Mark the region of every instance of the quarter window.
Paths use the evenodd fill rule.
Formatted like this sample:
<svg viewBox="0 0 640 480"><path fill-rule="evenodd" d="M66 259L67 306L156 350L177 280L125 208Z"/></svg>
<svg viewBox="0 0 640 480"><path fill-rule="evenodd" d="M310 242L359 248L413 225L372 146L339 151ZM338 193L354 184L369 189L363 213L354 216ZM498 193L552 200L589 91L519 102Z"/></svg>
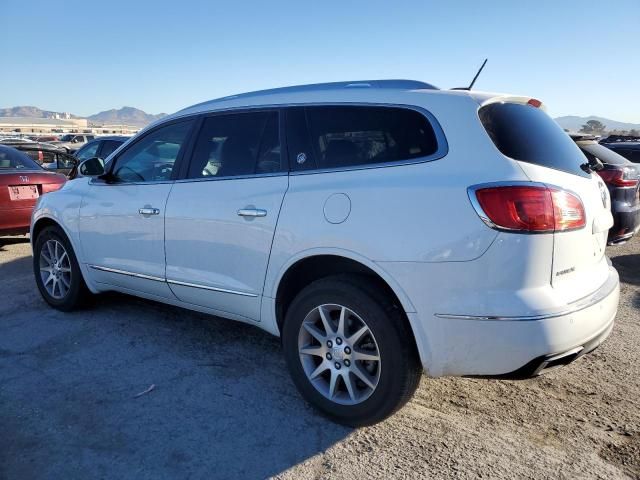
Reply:
<svg viewBox="0 0 640 480"><path fill-rule="evenodd" d="M205 119L197 139L188 174L188 178L230 177L234 176L276 173L282 171L279 132L278 111L270 112L252 112L214 115Z"/></svg>
<svg viewBox="0 0 640 480"><path fill-rule="evenodd" d="M117 158L112 173L115 181L122 182L145 182L170 180L174 164L187 138L188 133L194 120L188 120L161 127L146 135L134 143Z"/></svg>
<svg viewBox="0 0 640 480"><path fill-rule="evenodd" d="M347 106L312 106L292 109L288 117L289 132L291 136L290 151L292 169L297 170L342 168L381 164L416 159L434 154L438 148L435 132L426 117L415 110L393 107ZM306 119L307 132L303 131L303 123Z"/></svg>

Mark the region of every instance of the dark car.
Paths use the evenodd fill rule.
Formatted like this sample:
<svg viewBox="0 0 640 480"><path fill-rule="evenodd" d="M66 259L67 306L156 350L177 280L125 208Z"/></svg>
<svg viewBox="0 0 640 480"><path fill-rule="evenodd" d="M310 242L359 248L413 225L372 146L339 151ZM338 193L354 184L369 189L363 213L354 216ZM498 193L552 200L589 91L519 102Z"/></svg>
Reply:
<svg viewBox="0 0 640 480"><path fill-rule="evenodd" d="M601 142L601 144L617 153L631 162L635 164L640 164L640 141L619 141L615 142Z"/></svg>
<svg viewBox="0 0 640 480"><path fill-rule="evenodd" d="M57 190L64 185L66 178L62 175L46 171L41 167L26 154L12 147L0 145L0 235L24 234L29 232L32 211L38 198L45 193Z"/></svg>
<svg viewBox="0 0 640 480"><path fill-rule="evenodd" d="M596 159L603 163L603 168L597 172L606 184L610 193L611 201L611 208L614 219L614 225L609 231L608 244L618 244L629 240L640 228L640 165L636 165L614 151L598 143L594 136L582 135L572 135L573 139L580 148L591 164L596 163Z"/></svg>
<svg viewBox="0 0 640 480"><path fill-rule="evenodd" d="M25 153L34 160L41 166L47 170L52 170L67 175L79 161L64 149L51 144L38 142L30 142L10 145L13 147Z"/></svg>
<svg viewBox="0 0 640 480"><path fill-rule="evenodd" d="M102 137L99 137L94 140L89 142L77 151L75 152L74 156L81 162L89 158L96 157L106 159L109 155L130 138L125 136L106 136Z"/></svg>

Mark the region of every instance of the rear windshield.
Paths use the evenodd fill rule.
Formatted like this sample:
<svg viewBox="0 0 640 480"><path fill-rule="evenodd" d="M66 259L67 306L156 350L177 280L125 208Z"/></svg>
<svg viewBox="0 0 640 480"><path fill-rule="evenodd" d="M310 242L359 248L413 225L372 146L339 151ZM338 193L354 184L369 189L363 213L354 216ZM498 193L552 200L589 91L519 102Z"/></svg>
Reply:
<svg viewBox="0 0 640 480"><path fill-rule="evenodd" d="M13 169L41 170L41 167L27 155L15 149L2 146L0 149L0 171L4 170Z"/></svg>
<svg viewBox="0 0 640 480"><path fill-rule="evenodd" d="M563 171L573 174L588 177L587 173L581 169L580 165L586 162L586 158L571 138L542 110L529 105L509 103L494 103L483 107L479 111L479 117L485 129L494 143L501 153L513 159Z"/></svg>
<svg viewBox="0 0 640 480"><path fill-rule="evenodd" d="M578 144L588 158L590 157L597 157L602 163L614 165L626 165L631 163L631 162L619 154L595 142L581 143Z"/></svg>

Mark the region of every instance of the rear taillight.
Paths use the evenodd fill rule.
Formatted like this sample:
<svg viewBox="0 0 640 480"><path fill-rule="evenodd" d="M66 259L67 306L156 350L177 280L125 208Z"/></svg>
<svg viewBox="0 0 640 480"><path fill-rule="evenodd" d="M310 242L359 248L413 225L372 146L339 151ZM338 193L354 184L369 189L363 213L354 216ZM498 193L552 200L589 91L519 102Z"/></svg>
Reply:
<svg viewBox="0 0 640 480"><path fill-rule="evenodd" d="M56 183L42 184L42 194L43 194L55 191L60 189L64 185L64 181L63 183Z"/></svg>
<svg viewBox="0 0 640 480"><path fill-rule="evenodd" d="M584 208L580 199L573 193L554 187L538 186L510 185L508 186L482 187L470 189L469 195L478 213L485 222L493 228L510 231L540 233L571 230L584 227L586 223Z"/></svg>
<svg viewBox="0 0 640 480"><path fill-rule="evenodd" d="M634 178L635 176L633 171L627 168L620 168L622 169L601 170L597 172L604 181L607 184L618 187L633 187L637 186L639 182L638 178Z"/></svg>
<svg viewBox="0 0 640 480"><path fill-rule="evenodd" d="M38 159L39 163L43 163L44 158L43 153L42 151L38 150Z"/></svg>

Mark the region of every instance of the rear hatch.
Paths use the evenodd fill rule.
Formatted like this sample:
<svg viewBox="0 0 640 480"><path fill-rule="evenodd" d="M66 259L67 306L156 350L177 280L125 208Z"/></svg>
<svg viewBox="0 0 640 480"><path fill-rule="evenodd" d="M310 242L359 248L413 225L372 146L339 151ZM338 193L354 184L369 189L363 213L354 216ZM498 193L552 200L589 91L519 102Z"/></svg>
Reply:
<svg viewBox="0 0 640 480"><path fill-rule="evenodd" d="M587 168L587 160L573 140L543 111L538 100L497 98L485 103L479 111L480 118L491 139L502 154L517 161L527 177L533 182L539 182L574 194L581 200L584 210L585 224L580 228L552 233L554 239L552 272L550 283L560 296L568 303L584 298L594 292L607 280L609 272L605 251L608 231L613 224L608 189L598 175Z"/></svg>

